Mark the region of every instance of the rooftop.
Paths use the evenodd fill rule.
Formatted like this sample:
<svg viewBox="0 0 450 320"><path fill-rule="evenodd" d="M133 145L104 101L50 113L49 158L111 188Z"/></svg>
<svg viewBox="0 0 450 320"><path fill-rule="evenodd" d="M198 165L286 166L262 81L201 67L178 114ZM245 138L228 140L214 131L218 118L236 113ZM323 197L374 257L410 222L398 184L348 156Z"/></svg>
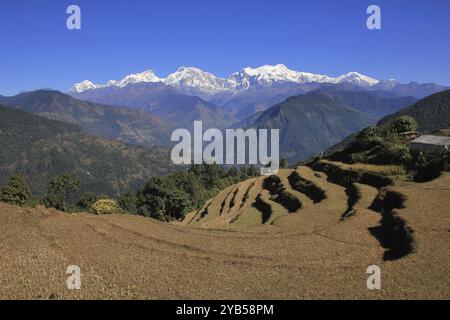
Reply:
<svg viewBox="0 0 450 320"><path fill-rule="evenodd" d="M441 145L445 146L446 145L450 145L450 137L443 136L427 135L423 135L411 141L411 143L419 143L437 145Z"/></svg>

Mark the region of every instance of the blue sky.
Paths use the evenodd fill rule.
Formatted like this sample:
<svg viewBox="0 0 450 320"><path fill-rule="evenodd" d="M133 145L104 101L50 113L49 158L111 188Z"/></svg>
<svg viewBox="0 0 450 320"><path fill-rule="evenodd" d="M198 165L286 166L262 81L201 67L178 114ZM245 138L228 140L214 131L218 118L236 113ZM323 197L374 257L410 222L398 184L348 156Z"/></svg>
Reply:
<svg viewBox="0 0 450 320"><path fill-rule="evenodd" d="M389 0L293 1L251 0L201 1L87 0L16 0L2 2L0 6L0 95L11 95L21 91L47 87L67 91L73 83L86 79L101 83L111 79L118 79L129 73L152 69L162 78L180 66L195 66L223 77L248 66L283 63L292 69L336 76L353 70L380 79L394 78L402 82L417 81L450 85L450 0ZM70 31L66 28L66 8L71 4L80 5L82 12L82 30ZM382 12L382 29L371 31L366 28L366 8L371 4L380 5Z"/></svg>

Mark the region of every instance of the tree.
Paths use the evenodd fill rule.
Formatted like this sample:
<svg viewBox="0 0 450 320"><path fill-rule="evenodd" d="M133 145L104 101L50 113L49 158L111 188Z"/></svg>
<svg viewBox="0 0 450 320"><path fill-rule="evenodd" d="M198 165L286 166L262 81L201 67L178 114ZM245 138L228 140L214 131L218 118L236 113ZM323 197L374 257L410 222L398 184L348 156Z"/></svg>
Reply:
<svg viewBox="0 0 450 320"><path fill-rule="evenodd" d="M8 183L5 187L1 189L0 194L0 201L15 205L23 206L32 203L34 198L32 194L24 177L20 175L15 175L10 178Z"/></svg>
<svg viewBox="0 0 450 320"><path fill-rule="evenodd" d="M82 196L77 203L77 208L81 210L82 211L91 211L92 205L96 202L101 199L105 199L108 197L105 195L99 195L95 193L91 192L87 192L82 195Z"/></svg>
<svg viewBox="0 0 450 320"><path fill-rule="evenodd" d="M78 179L74 175L66 174L62 174L53 178L49 185L47 192L47 195L44 199L44 204L48 207L52 207L62 211L69 211L72 207L70 199L71 193L79 189L80 183Z"/></svg>
<svg viewBox="0 0 450 320"><path fill-rule="evenodd" d="M280 160L280 165L279 165L281 169L289 168L288 167L288 160L284 158Z"/></svg>
<svg viewBox="0 0 450 320"><path fill-rule="evenodd" d="M410 132L413 131L415 132L417 129L417 123L415 119L409 116L402 116L398 118L392 123L391 129L395 132L398 133Z"/></svg>
<svg viewBox="0 0 450 320"><path fill-rule="evenodd" d="M160 219L179 219L183 217L189 207L190 203L189 196L185 193L166 181L165 179L158 177L153 177L138 194L138 201L139 213L142 215Z"/></svg>
<svg viewBox="0 0 450 320"><path fill-rule="evenodd" d="M229 168L228 172L227 173L228 176L231 177L237 177L238 175L238 169L237 171L236 167L232 166L234 167Z"/></svg>
<svg viewBox="0 0 450 320"><path fill-rule="evenodd" d="M379 131L378 127L374 126L369 126L361 131L358 135L357 138L360 139L364 139L376 137L379 135Z"/></svg>
<svg viewBox="0 0 450 320"><path fill-rule="evenodd" d="M247 176L251 177L258 176L259 174L259 172L256 166L254 165L250 165L249 167L248 165L247 172Z"/></svg>
<svg viewBox="0 0 450 320"><path fill-rule="evenodd" d="M138 214L138 199L135 193L130 192L126 192L118 197L117 201L121 209L125 211L126 212L133 214Z"/></svg>

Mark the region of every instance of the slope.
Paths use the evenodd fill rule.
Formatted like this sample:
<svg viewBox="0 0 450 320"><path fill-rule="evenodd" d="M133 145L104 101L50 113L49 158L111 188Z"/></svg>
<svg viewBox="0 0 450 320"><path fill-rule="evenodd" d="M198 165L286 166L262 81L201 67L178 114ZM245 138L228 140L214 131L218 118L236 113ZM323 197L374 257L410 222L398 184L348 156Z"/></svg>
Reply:
<svg viewBox="0 0 450 320"><path fill-rule="evenodd" d="M128 145L121 142L108 140L85 133L78 126L48 119L25 112L21 110L0 106L0 182L0 186L5 185L11 174L20 173L26 176L33 191L38 195L44 195L48 183L53 176L63 173L71 173L77 175L81 181L80 193L88 191L112 195L131 189L136 189L146 182L151 176L164 174L173 168L171 164L168 149L161 147L154 147L150 148Z"/></svg>
<svg viewBox="0 0 450 320"><path fill-rule="evenodd" d="M170 135L172 128L169 124L162 119L144 112L127 108L119 108L82 101L57 91L42 90L19 94L12 97L0 97L0 103L10 107L18 108L50 119L62 121L78 125L88 132L109 139L115 139L134 144L140 144L149 146L154 145L165 145L169 143Z"/></svg>
<svg viewBox="0 0 450 320"><path fill-rule="evenodd" d="M450 128L450 90L447 90L431 95L421 100L416 103L393 114L385 117L378 122L378 125L385 126L398 117L404 115L413 117L417 121L418 127L418 131L423 133L426 132L432 132L439 129L446 128Z"/></svg>

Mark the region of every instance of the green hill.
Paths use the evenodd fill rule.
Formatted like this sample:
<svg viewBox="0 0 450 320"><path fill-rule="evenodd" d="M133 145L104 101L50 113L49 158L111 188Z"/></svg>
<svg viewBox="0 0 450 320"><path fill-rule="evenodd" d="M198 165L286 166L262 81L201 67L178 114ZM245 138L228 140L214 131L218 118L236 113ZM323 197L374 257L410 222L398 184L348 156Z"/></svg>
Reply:
<svg viewBox="0 0 450 320"><path fill-rule="evenodd" d="M431 95L419 101L411 106L401 110L380 120L378 124L380 126L388 125L392 121L400 116L404 116L405 115L413 117L417 122L418 126L418 131L422 133L427 133L444 128L450 128L450 90L447 90Z"/></svg>
<svg viewBox="0 0 450 320"><path fill-rule="evenodd" d="M291 163L299 160L303 160L321 153L325 149L338 142L353 132L355 132L371 124L375 123L376 118L364 113L346 106L334 98L332 93L324 92L314 92L309 94L292 97L281 103L276 105L261 113L258 117L254 117L250 123L244 120L245 127L276 129L280 129L280 148L281 156L288 159Z"/></svg>
<svg viewBox="0 0 450 320"><path fill-rule="evenodd" d="M116 107L88 102L79 100L57 91L45 90L39 90L37 91L24 93L11 97L0 97L0 104L19 109L42 116L46 118L76 124L88 132L105 138L119 140L133 144L139 144L148 146L157 145L165 145L169 143L170 134L173 128L164 120L140 110Z"/></svg>
<svg viewBox="0 0 450 320"><path fill-rule="evenodd" d="M27 179L34 193L41 196L44 194L48 183L53 176L62 173L72 173L79 177L81 181L80 193L90 191L112 195L131 189L136 189L142 186L152 175L162 175L174 169L171 164L168 149L163 147L154 147L150 148L128 145L122 142L109 140L85 133L78 126L48 119L16 109L0 106L0 186L5 185L10 176L15 173L23 174Z"/></svg>

